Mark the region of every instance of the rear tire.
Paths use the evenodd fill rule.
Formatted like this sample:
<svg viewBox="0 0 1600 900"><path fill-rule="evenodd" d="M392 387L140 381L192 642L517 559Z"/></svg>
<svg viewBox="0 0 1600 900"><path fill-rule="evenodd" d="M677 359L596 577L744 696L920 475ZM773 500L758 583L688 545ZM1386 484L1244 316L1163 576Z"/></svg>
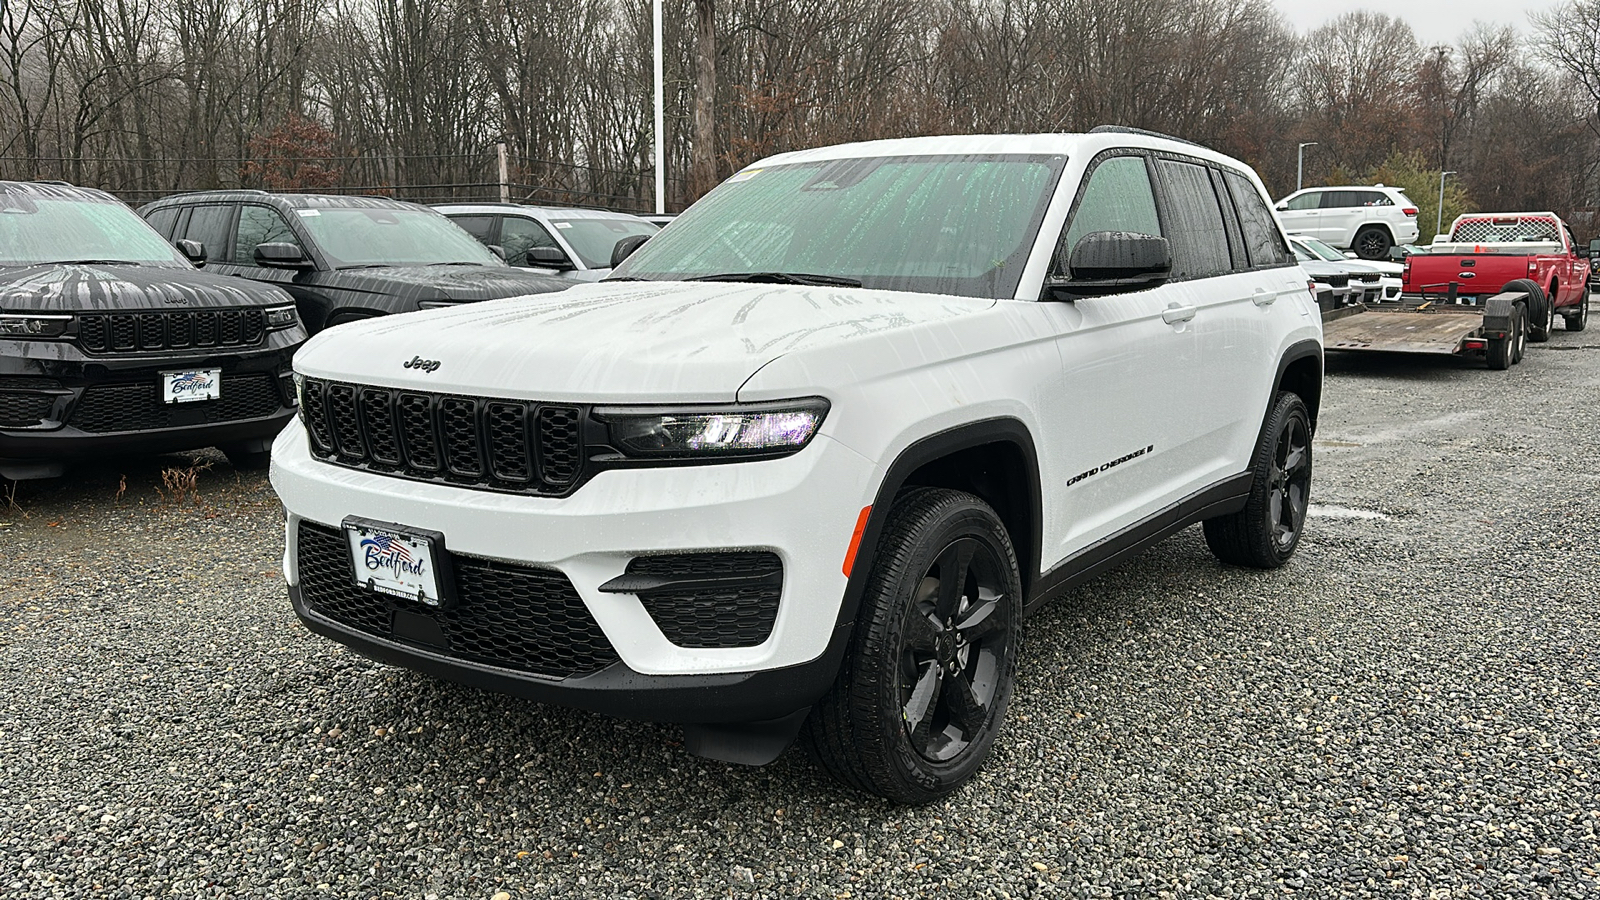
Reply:
<svg viewBox="0 0 1600 900"><path fill-rule="evenodd" d="M1387 259L1389 251L1393 246L1393 241L1386 229L1372 225L1359 230L1354 239L1352 247L1360 258L1370 260L1383 260Z"/></svg>
<svg viewBox="0 0 1600 900"><path fill-rule="evenodd" d="M1311 429L1307 407L1297 394L1280 391L1269 414L1251 463L1252 485L1244 510L1203 521L1204 538L1214 555L1224 563L1260 569L1278 568L1291 559L1302 533L1308 505L1312 466Z"/></svg>
<svg viewBox="0 0 1600 900"><path fill-rule="evenodd" d="M1563 316L1566 330L1570 332L1580 332L1586 329L1590 296L1590 289L1586 283L1576 310Z"/></svg>
<svg viewBox="0 0 1600 900"><path fill-rule="evenodd" d="M850 644L833 688L812 710L802 735L814 758L840 782L899 803L925 804L955 791L974 776L989 754L1011 695L1020 643L1022 602L1018 564L1006 530L993 510L977 497L952 490L923 488L903 493L894 504L877 550Z"/></svg>

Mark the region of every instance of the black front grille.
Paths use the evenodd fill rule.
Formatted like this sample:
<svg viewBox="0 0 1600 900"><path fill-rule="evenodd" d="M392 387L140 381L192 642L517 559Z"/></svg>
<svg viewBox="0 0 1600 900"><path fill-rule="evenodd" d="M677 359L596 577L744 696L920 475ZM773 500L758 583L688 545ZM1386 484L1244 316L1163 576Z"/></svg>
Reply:
<svg viewBox="0 0 1600 900"><path fill-rule="evenodd" d="M90 385L84 392L69 417L68 424L86 432L99 433L134 431L245 420L270 416L282 408L282 400L273 374L261 372L222 376L220 400L167 405L162 399L160 382L153 381L139 383Z"/></svg>
<svg viewBox="0 0 1600 900"><path fill-rule="evenodd" d="M0 391L0 426L19 427L35 426L48 419L52 411L55 399L52 395L44 394Z"/></svg>
<svg viewBox="0 0 1600 900"><path fill-rule="evenodd" d="M620 659L566 576L558 571L496 562L452 553L456 603L446 610L432 609L356 586L346 537L340 530L301 520L296 533L298 569L303 600L316 614L358 631L390 640L407 641L395 632L395 612L400 609L408 618L425 617L432 620L447 646L426 648L457 658L550 677L564 678L592 674Z"/></svg>
<svg viewBox="0 0 1600 900"><path fill-rule="evenodd" d="M266 332L264 311L260 309L224 309L220 310L186 310L117 314L93 313L78 316L78 343L88 353L117 353L150 352L180 349L253 346L261 342Z"/></svg>
<svg viewBox="0 0 1600 900"><path fill-rule="evenodd" d="M304 410L314 456L335 464L408 478L518 493L561 494L575 486L583 469L582 408L577 406L463 396L355 385L309 378L304 381Z"/></svg>
<svg viewBox="0 0 1600 900"><path fill-rule="evenodd" d="M1333 287L1344 287L1348 285L1350 278L1349 274L1330 274L1323 276L1319 276L1318 280L1323 281Z"/></svg>
<svg viewBox="0 0 1600 900"><path fill-rule="evenodd" d="M639 592L639 599L669 642L685 648L723 648L755 646L765 641L773 629L781 594L782 564L777 554L761 551L742 551L638 557L630 561L625 574L660 579L663 587Z"/></svg>

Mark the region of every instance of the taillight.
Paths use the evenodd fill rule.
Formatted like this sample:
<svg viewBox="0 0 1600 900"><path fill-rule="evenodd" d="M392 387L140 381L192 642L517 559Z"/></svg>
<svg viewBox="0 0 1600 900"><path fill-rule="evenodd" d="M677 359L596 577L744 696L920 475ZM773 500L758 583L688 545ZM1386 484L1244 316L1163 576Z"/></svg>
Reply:
<svg viewBox="0 0 1600 900"><path fill-rule="evenodd" d="M1407 207L1402 209L1403 214L1408 217L1416 217L1418 214L1418 209L1414 207Z"/></svg>
<svg viewBox="0 0 1600 900"><path fill-rule="evenodd" d="M1403 260L1403 264L1402 279L1403 283L1409 283L1411 275L1412 259L1410 255L1406 255Z"/></svg>

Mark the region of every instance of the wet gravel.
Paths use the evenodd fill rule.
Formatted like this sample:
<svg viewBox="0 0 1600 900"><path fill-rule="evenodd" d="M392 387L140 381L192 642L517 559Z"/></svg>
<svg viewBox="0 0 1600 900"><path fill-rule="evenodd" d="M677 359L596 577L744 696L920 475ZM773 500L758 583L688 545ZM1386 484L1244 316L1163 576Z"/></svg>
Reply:
<svg viewBox="0 0 1600 900"><path fill-rule="evenodd" d="M686 756L674 729L531 705L368 662L304 631L289 612L280 577L280 511L263 475L235 473L220 456L198 477L199 499L157 495L164 469L189 465L184 455L98 466L58 483L20 485L11 506L0 500L0 895L23 897L719 897L1050 896L1083 897L1600 897L1597 561L1600 335L1557 333L1506 374L1449 361L1332 357L1313 484L1319 512L1294 563L1268 575L1219 567L1191 528L1114 574L1073 592L1031 621L1016 702L996 755L972 787L931 808L899 808L837 788L797 750L762 770L708 763Z"/></svg>

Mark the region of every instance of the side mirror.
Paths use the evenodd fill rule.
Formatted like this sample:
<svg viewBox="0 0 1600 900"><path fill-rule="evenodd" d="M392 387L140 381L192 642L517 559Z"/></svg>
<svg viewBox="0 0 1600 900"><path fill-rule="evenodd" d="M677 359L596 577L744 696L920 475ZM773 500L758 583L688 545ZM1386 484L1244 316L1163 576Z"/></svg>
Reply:
<svg viewBox="0 0 1600 900"><path fill-rule="evenodd" d="M507 260L506 252L503 246L491 244L486 246L487 249L503 261Z"/></svg>
<svg viewBox="0 0 1600 900"><path fill-rule="evenodd" d="M294 269L307 268L312 264L306 257L302 249L296 244L284 242L259 243L254 249L254 261L260 267Z"/></svg>
<svg viewBox="0 0 1600 900"><path fill-rule="evenodd" d="M1277 203L1274 208L1275 210L1280 212L1289 210L1288 209L1287 203Z"/></svg>
<svg viewBox="0 0 1600 900"><path fill-rule="evenodd" d="M619 265L650 239L651 235L632 235L618 240L614 246L611 255L610 264L613 269Z"/></svg>
<svg viewBox="0 0 1600 900"><path fill-rule="evenodd" d="M185 239L174 241L174 245L185 258L197 267L203 267L207 260L207 254L203 242Z"/></svg>
<svg viewBox="0 0 1600 900"><path fill-rule="evenodd" d="M1081 296L1099 296L1144 290L1164 284L1171 275L1171 243L1165 238L1142 234L1121 232L1097 232L1083 236L1072 250L1069 262L1070 280L1051 279L1045 284L1052 298L1069 300Z"/></svg>
<svg viewBox="0 0 1600 900"><path fill-rule="evenodd" d="M533 247L528 249L525 255L526 263L530 266L554 269L558 271L570 271L576 268L563 251L556 247Z"/></svg>

